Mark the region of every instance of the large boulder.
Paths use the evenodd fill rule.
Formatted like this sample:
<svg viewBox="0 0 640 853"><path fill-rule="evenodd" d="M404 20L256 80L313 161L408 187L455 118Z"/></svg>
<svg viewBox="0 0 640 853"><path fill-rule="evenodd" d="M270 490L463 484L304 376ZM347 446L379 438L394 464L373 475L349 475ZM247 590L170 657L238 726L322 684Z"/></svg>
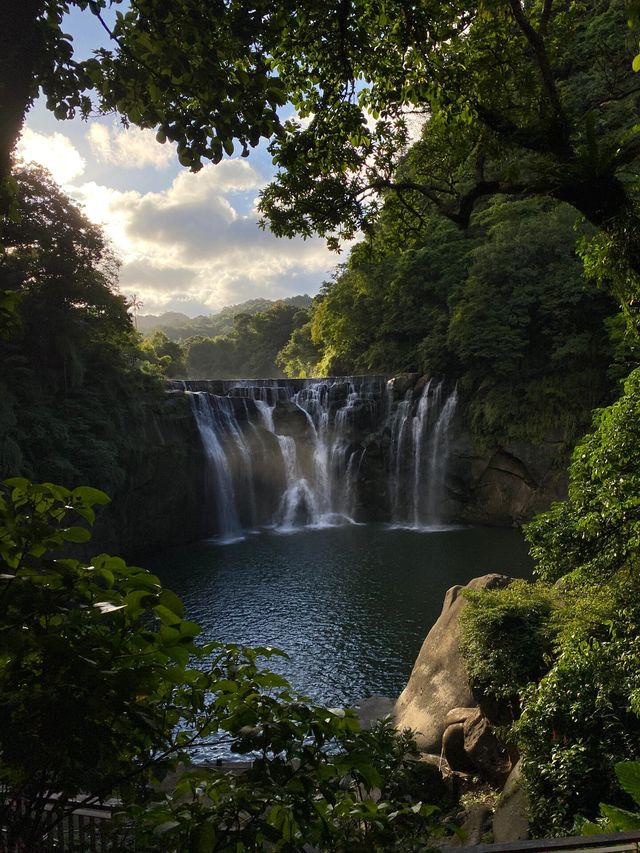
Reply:
<svg viewBox="0 0 640 853"><path fill-rule="evenodd" d="M530 808L527 793L523 785L521 769L521 764L517 763L508 778L497 804L493 818L493 838L496 843L520 841L529 838L529 820Z"/></svg>
<svg viewBox="0 0 640 853"><path fill-rule="evenodd" d="M423 752L440 753L444 731L448 724L447 714L453 709L476 707L477 703L472 692L459 648L460 632L458 619L461 608L465 606L465 598L459 595L463 587L458 585L451 588L446 594L441 615L425 639L413 669L408 683L396 703L395 710L396 723L400 729L411 728L415 732L418 746ZM473 590L505 587L512 581L509 577L497 574L489 574L470 581L466 588Z"/></svg>
<svg viewBox="0 0 640 853"><path fill-rule="evenodd" d="M475 765L466 753L465 746L464 727L462 723L456 723L447 726L443 733L442 742L442 754L453 771L470 774L476 771Z"/></svg>
<svg viewBox="0 0 640 853"><path fill-rule="evenodd" d="M504 784L512 768L511 761L507 748L496 736L489 722L478 709L475 714L467 718L462 725L464 752L468 760L472 762L480 776L496 786Z"/></svg>

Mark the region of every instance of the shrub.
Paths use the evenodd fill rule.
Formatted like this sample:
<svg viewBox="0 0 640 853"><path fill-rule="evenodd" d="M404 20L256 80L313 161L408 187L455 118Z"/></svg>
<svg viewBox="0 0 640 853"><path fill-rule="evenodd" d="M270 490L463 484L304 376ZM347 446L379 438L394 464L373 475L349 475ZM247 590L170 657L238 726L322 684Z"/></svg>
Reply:
<svg viewBox="0 0 640 853"><path fill-rule="evenodd" d="M524 687L531 682L537 682L548 669L556 629L553 616L559 605L557 592L546 585L517 580L504 589L472 591L467 589L463 593L468 602L460 614L461 636L461 650L472 687L482 695L501 700L516 700Z"/></svg>
<svg viewBox="0 0 640 853"><path fill-rule="evenodd" d="M594 818L601 800L620 803L620 794L615 783L614 764L624 758L640 757L640 722L631 709L632 695L637 691L640 677L640 641L637 618L608 624L605 638L574 639L573 643L568 642L551 670L539 683L524 690L522 718L514 725L523 760L523 772L531 803L533 833L539 837L549 834L560 835L571 831L580 817Z"/></svg>

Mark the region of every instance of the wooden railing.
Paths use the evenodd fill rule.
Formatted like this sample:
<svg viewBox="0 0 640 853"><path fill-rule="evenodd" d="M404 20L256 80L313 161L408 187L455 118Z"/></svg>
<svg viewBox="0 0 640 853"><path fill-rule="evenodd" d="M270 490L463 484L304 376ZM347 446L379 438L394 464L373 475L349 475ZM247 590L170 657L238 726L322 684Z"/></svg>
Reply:
<svg viewBox="0 0 640 853"><path fill-rule="evenodd" d="M49 853L49 851L64 851L64 853L112 853L116 851L133 850L132 846L127 846L123 839L115 840L108 830L112 815L112 807L108 805L93 804L89 806L79 805L77 809L69 810L58 820L53 821L51 827L42 838L38 839L37 853ZM22 849L13 849L5 828L0 828L0 853L23 853ZM26 808L14 803L12 808L18 820ZM43 807L48 811L53 811L58 802L53 798ZM24 853L33 853L25 849Z"/></svg>
<svg viewBox="0 0 640 853"><path fill-rule="evenodd" d="M117 838L109 831L108 822L112 819L112 806L95 804L90 806L81 806L64 816L38 845L38 853L48 853L53 850L69 853L128 853L136 848L119 833ZM485 843L473 846L445 848L460 853L640 853L640 830L609 834L528 840L500 843ZM5 833L0 828L0 853L18 853L8 846ZM50 808L54 809L56 801L52 799ZM34 853L26 850L20 853Z"/></svg>
<svg viewBox="0 0 640 853"><path fill-rule="evenodd" d="M547 839L524 840L515 842L493 843L458 848L459 853L516 853L559 853L564 850L568 853L629 853L640 853L640 830L609 834L567 837Z"/></svg>

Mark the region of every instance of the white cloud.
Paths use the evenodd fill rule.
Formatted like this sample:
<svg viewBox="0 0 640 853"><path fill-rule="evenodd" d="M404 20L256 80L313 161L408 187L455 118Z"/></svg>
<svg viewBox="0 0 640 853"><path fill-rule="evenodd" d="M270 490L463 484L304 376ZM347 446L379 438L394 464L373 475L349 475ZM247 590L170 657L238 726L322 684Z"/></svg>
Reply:
<svg viewBox="0 0 640 853"><path fill-rule="evenodd" d="M61 184L68 184L72 179L81 175L85 170L86 162L79 152L69 139L61 133L55 132L48 134L38 133L26 127L23 131L17 146L18 157L25 163L34 162L43 166L50 171L55 181Z"/></svg>
<svg viewBox="0 0 640 853"><path fill-rule="evenodd" d="M144 301L146 313L197 305L199 311L213 310L257 296L276 298L308 291L315 292L338 260L320 240L281 240L258 228L255 208L245 215L234 204L235 194L241 194L241 209L246 209L246 193L254 193L265 181L246 160L232 159L218 165L208 164L197 175L182 171L165 190L157 192L121 192L93 183L86 183L74 190L74 194L83 204L88 216L103 225L124 261L121 273L121 289L128 294L134 292Z"/></svg>
<svg viewBox="0 0 640 853"><path fill-rule="evenodd" d="M168 167L174 158L174 149L172 145L158 143L152 130L134 127L124 128L114 124L109 127L94 121L85 134L93 153L98 160L124 168L138 169L149 166L158 170Z"/></svg>

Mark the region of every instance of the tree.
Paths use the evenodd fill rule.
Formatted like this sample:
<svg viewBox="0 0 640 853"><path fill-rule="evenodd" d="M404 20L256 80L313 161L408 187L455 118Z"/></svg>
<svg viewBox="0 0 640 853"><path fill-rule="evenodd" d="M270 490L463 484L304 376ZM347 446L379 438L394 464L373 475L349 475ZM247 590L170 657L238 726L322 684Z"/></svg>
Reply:
<svg viewBox="0 0 640 853"><path fill-rule="evenodd" d="M635 369L624 383L624 394L612 406L597 411L594 418L594 430L576 446L569 472L569 495L566 501L554 504L549 511L538 516L524 529L541 576L551 582L569 573L581 582L595 583L624 570L633 574L636 568L640 530L640 507L637 495L640 487L640 369Z"/></svg>
<svg viewBox="0 0 640 853"><path fill-rule="evenodd" d="M0 279L11 288L11 325L0 338L0 475L15 474L77 486L90 480L115 495L120 489L144 431L145 413L164 397L159 383L135 368L138 342L125 297L117 290L118 261L101 229L89 221L43 169L17 169L14 200L17 217L0 219Z"/></svg>
<svg viewBox="0 0 640 853"><path fill-rule="evenodd" d="M60 117L89 113L92 94L101 110L118 110L127 121L158 129L158 138L177 142L180 161L196 171L204 158L218 162L238 141L243 154L266 137L279 174L262 196L261 208L275 233L348 237L374 219L388 190L400 193L411 206L433 205L462 227L480 199L496 194L545 195L567 202L614 238L631 268L640 269L635 233L637 213L632 188L640 147L637 119L639 86L632 69L624 0L569 0L500 0L496 3L432 2L417 6L404 0L354 0L340 4L319 0L300 9L293 0L215 3L187 0L169 6L156 0L139 0L109 28L103 17L107 0L78 0L72 4L95 13L109 30L114 46L78 63L60 25L68 3L57 0L31 0L22 5L0 48L0 79L13 80L0 101L0 122L14 138L24 113L41 85L50 108ZM409 118L427 119L416 154L423 166L418 176L407 181L401 169L409 140ZM289 100L302 120L283 122L277 111Z"/></svg>
<svg viewBox="0 0 640 853"><path fill-rule="evenodd" d="M199 0L184 0L170 6L156 0L144 0L119 13L112 28L103 16L111 4L105 0L27 0L6 16L0 34L0 179L5 183L10 171L10 156L25 115L41 89L57 119L92 112L92 96L102 111L117 110L125 120L143 127L160 127L159 137L177 141L180 162L196 168L202 155L219 162L224 153L233 153L233 139L238 139L244 153L262 137L270 137L278 122L275 110L286 102L286 94L273 72L265 37L275 27L267 2L250 8L238 0L231 3L204 3ZM73 7L94 14L111 35L113 50L101 49L89 60L77 61L71 40L63 31L64 15Z"/></svg>
<svg viewBox="0 0 640 853"><path fill-rule="evenodd" d="M294 337L281 352L281 364L293 375L311 368L318 375L405 371L448 376L457 381L469 425L480 440L501 444L515 440L538 443L550 439L571 445L590 423L592 407L608 402L613 384L607 368L615 359L623 371L636 356L620 334L621 320L613 297L584 276L575 241L591 233L571 207L545 199L493 199L473 216L470 228L464 232L438 214L431 214L413 234L407 234L398 201L390 197L373 232L353 248L348 259L314 302L306 334ZM609 326L620 342L610 340Z"/></svg>
<svg viewBox="0 0 640 853"><path fill-rule="evenodd" d="M251 314L243 312L236 314L233 320L233 329L229 335L212 337L194 336L185 341L186 360L189 377L195 379L214 378L218 379L249 378L265 378L281 375L276 365L276 357L279 351L288 341L292 333L307 321L308 313L291 302L277 301L264 310Z"/></svg>
<svg viewBox="0 0 640 853"><path fill-rule="evenodd" d="M166 333L156 329L150 337L143 339L140 345L140 352L143 367L149 369L169 378L186 378L185 354L183 346L178 342L170 340Z"/></svg>

